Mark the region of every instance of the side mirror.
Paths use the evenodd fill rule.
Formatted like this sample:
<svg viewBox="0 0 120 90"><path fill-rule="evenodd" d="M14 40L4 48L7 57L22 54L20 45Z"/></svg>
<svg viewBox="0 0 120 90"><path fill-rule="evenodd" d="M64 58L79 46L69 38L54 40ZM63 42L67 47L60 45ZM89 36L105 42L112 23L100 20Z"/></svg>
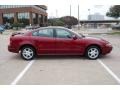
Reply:
<svg viewBox="0 0 120 90"><path fill-rule="evenodd" d="M75 41L77 38L77 36L76 35L72 35L72 37Z"/></svg>

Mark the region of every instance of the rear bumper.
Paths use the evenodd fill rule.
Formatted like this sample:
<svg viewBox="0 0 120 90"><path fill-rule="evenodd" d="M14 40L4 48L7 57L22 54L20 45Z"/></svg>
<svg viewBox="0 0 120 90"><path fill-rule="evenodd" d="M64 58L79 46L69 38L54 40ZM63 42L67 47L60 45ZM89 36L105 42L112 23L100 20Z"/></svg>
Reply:
<svg viewBox="0 0 120 90"><path fill-rule="evenodd" d="M105 55L111 52L113 48L111 44L107 44L103 49L103 50L102 54Z"/></svg>
<svg viewBox="0 0 120 90"><path fill-rule="evenodd" d="M19 49L18 51L17 49L12 47L9 45L8 46L8 51L11 52L15 53L19 53Z"/></svg>

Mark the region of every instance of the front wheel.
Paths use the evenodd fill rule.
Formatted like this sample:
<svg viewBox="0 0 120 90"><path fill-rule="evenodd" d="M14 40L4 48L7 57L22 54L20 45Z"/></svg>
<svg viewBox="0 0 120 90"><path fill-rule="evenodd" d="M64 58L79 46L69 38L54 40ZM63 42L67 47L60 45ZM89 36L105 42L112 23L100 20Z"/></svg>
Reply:
<svg viewBox="0 0 120 90"><path fill-rule="evenodd" d="M86 57L87 57L92 60L96 60L100 55L100 48L96 46L90 46L89 48L88 46L86 53Z"/></svg>
<svg viewBox="0 0 120 90"><path fill-rule="evenodd" d="M32 47L26 46L22 48L21 51L21 57L26 60L32 60L35 56L35 51Z"/></svg>

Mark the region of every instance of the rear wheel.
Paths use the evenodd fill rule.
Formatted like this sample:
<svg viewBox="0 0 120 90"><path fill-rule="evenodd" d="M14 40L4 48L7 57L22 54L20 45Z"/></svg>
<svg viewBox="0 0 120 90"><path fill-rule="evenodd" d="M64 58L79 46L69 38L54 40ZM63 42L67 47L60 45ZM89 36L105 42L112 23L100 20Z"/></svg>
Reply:
<svg viewBox="0 0 120 90"><path fill-rule="evenodd" d="M87 57L92 60L96 60L100 55L100 48L96 46L91 46L87 48L86 53L86 57Z"/></svg>
<svg viewBox="0 0 120 90"><path fill-rule="evenodd" d="M26 46L22 48L21 51L21 57L26 60L30 60L34 59L35 55L35 49L29 46Z"/></svg>

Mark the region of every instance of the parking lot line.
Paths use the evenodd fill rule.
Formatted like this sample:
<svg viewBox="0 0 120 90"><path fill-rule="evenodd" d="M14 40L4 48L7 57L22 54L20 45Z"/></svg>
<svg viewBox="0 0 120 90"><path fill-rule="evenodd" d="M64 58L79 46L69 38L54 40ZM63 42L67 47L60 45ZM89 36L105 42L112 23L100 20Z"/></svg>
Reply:
<svg viewBox="0 0 120 90"><path fill-rule="evenodd" d="M20 71L20 73L14 80L11 84L12 85L16 85L17 83L23 76L31 66L34 62L36 60L32 60L32 62L31 60L23 70L21 73Z"/></svg>
<svg viewBox="0 0 120 90"><path fill-rule="evenodd" d="M105 65L100 59L96 60L101 64L110 75L120 84L120 78L118 78L118 76L111 70L106 66L108 65Z"/></svg>

